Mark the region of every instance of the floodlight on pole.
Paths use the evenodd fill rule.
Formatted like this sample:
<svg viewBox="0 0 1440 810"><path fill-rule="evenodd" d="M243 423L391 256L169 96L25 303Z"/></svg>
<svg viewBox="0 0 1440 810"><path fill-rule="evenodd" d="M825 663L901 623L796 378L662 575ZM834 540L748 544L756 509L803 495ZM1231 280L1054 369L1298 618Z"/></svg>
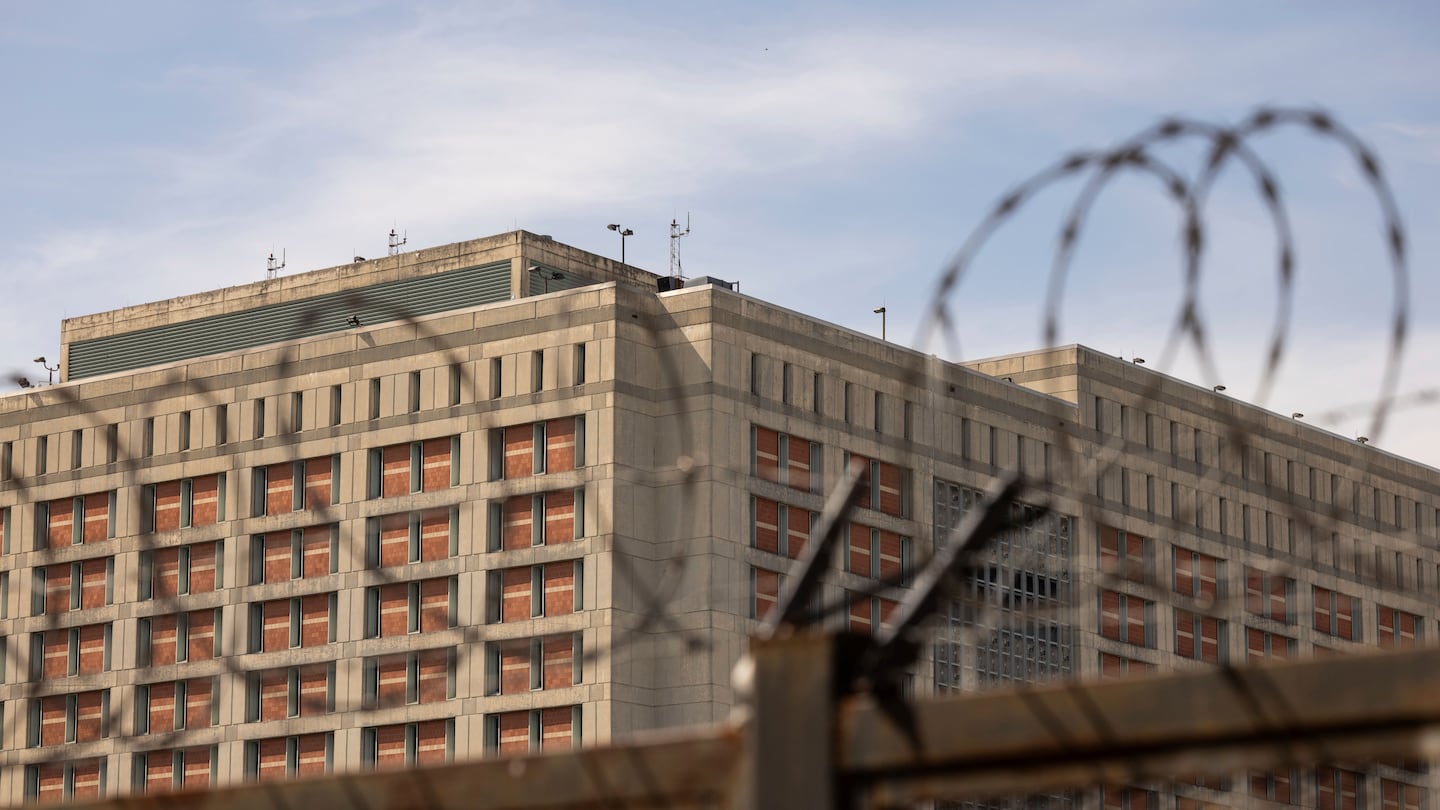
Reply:
<svg viewBox="0 0 1440 810"><path fill-rule="evenodd" d="M607 229L617 232L621 238L622 250L621 261L622 265L626 263L625 256L625 238L634 234L633 230L628 228L622 228L621 225L612 223L607 225Z"/></svg>

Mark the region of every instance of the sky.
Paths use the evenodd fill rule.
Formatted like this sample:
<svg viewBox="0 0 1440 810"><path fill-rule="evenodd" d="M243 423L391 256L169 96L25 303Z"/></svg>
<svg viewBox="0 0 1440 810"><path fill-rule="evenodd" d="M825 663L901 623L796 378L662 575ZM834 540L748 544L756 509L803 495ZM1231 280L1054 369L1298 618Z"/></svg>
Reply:
<svg viewBox="0 0 1440 810"><path fill-rule="evenodd" d="M682 248L685 274L738 280L742 292L855 329L878 334L877 306L888 308L888 338L958 361L1040 347L1043 301L1059 232L1082 183L1071 178L1042 190L993 234L946 302L955 327L955 342L919 336L940 271L1007 190L1072 151L1111 147L1169 114L1231 125L1261 105L1326 108L1374 150L1398 203L1409 247L1408 338L1399 390L1408 397L1372 445L1440 467L1440 401L1422 401L1440 386L1440 300L1440 6L1425 4L1143 2L959 3L339 2L335 0L101 3L0 3L0 223L0 370L44 377L33 356L57 357L60 319L263 279L267 255L284 251L290 273L383 255L393 226L417 249L521 228L618 259L619 238L606 223L629 227L628 262L666 273L671 219L693 222ZM1284 366L1264 406L1350 437L1370 433L1369 408L1379 394L1397 294L1376 197L1347 149L1302 128L1257 136L1252 146L1277 179L1296 245L1296 292ZM1183 292L1179 210L1150 175L1122 171L1102 192L1084 226L1062 300L1059 339L1158 365ZM1167 372L1253 399L1277 307L1276 234L1252 177L1231 164L1206 199L1201 306L1219 377L1182 352ZM1153 154L1193 178L1205 159L1199 144L1174 144Z"/></svg>

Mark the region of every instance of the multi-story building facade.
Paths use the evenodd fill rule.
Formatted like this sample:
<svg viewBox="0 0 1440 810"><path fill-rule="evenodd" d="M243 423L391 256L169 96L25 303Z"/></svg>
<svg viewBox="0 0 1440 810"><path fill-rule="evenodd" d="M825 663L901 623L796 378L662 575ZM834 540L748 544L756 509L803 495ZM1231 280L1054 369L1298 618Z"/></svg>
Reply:
<svg viewBox="0 0 1440 810"><path fill-rule="evenodd" d="M724 721L733 702L729 672L808 541L828 490L858 461L868 473L824 593L832 627L867 632L885 621L909 574L1005 470L1048 481L1054 513L1003 539L946 616L913 679L918 692L1067 677L1084 678L1417 643L1440 632L1440 472L1078 346L956 366L708 284L657 293L657 277L524 231L66 321L60 385L0 397L0 802L127 794L604 743L637 730ZM1434 778L1415 762L1214 777L1093 795L1118 809L1221 804L1416 808ZM1237 414L1253 426L1241 450L1229 428ZM1105 455L1114 461L1089 478L1080 463Z"/></svg>

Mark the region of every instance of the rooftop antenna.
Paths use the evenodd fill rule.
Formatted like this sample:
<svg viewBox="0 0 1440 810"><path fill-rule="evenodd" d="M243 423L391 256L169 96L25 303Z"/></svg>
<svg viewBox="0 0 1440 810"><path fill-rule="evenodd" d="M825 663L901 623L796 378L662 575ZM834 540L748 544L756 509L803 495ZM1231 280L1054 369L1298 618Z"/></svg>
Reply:
<svg viewBox="0 0 1440 810"><path fill-rule="evenodd" d="M286 266L285 251L286 250L282 249L282 256L278 261L272 251L267 260L266 276L267 280L273 279L277 278L279 271Z"/></svg>
<svg viewBox="0 0 1440 810"><path fill-rule="evenodd" d="M400 251L400 247L406 244L408 240L408 230L402 234L398 234L393 226L388 236L388 256L396 256Z"/></svg>
<svg viewBox="0 0 1440 810"><path fill-rule="evenodd" d="M670 278L682 278L680 252L680 239L690 234L690 215L687 211L687 221L684 231L680 230L677 219L673 219L670 228Z"/></svg>

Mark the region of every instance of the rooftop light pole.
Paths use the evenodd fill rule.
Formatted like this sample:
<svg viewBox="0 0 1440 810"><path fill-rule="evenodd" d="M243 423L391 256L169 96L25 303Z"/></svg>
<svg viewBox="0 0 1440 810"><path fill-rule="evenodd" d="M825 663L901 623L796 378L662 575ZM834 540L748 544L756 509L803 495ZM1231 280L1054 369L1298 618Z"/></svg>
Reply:
<svg viewBox="0 0 1440 810"><path fill-rule="evenodd" d="M874 309L873 312L882 316L882 341L886 341L886 319L887 307L881 305L881 307Z"/></svg>
<svg viewBox="0 0 1440 810"><path fill-rule="evenodd" d="M540 273L543 283L543 292L548 295L548 282L551 280L560 280L565 276L559 271L547 271L541 267L536 265L528 268L530 273Z"/></svg>
<svg viewBox="0 0 1440 810"><path fill-rule="evenodd" d="M48 384L54 384L54 374L60 367L58 363L53 367L48 365L46 357L40 356L34 359L34 362L42 365L48 372Z"/></svg>
<svg viewBox="0 0 1440 810"><path fill-rule="evenodd" d="M628 228L623 228L618 224L607 224L608 229L616 232L620 235L622 243L622 254L621 259L622 265L626 263L625 258L625 238L633 234L633 230Z"/></svg>

